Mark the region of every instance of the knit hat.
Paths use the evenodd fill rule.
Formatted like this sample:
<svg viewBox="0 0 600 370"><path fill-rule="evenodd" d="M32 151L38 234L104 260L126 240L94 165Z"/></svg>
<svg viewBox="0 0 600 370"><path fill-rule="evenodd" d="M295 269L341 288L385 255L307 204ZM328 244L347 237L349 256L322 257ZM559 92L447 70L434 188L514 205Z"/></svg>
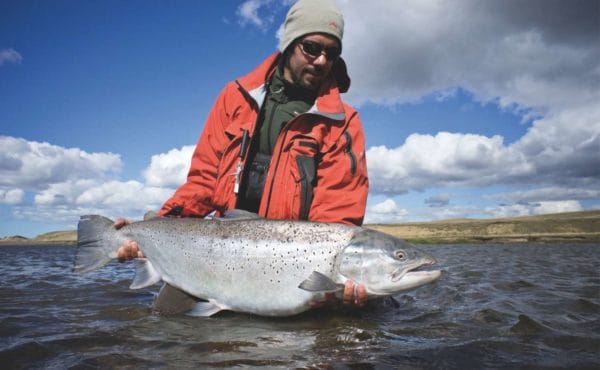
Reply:
<svg viewBox="0 0 600 370"><path fill-rule="evenodd" d="M341 46L344 24L343 16L333 0L298 0L290 9L285 19L283 35L280 41L280 51L283 53L292 42L301 36L312 33L324 33L336 37L339 41Z"/></svg>

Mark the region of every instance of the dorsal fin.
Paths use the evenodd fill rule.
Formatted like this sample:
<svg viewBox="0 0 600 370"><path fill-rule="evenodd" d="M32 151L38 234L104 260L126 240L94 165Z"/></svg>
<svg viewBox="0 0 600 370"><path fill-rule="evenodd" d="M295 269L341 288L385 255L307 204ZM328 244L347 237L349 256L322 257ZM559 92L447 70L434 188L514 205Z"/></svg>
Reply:
<svg viewBox="0 0 600 370"><path fill-rule="evenodd" d="M217 219L224 220L251 220L262 219L262 217L255 213L244 210L238 209L228 209L230 210L226 210L223 214L223 217Z"/></svg>

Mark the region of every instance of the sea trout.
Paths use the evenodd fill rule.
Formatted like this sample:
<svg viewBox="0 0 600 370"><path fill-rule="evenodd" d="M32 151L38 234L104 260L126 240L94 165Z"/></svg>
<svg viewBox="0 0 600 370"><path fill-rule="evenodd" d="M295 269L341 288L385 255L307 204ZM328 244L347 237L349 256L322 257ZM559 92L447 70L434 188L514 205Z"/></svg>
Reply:
<svg viewBox="0 0 600 370"><path fill-rule="evenodd" d="M110 219L96 215L81 216L78 226L78 250L74 266L74 271L87 272L100 268L116 256L116 250L123 241L130 239L137 241L146 258L135 259L136 273L130 289L143 288L162 281L190 295L205 300L197 303L190 314L198 316L210 316L222 310L229 310L267 316L290 316L309 310L309 301L321 298L325 292L341 292L347 279L364 284L369 298L388 296L434 282L442 275L439 270L418 270L436 263L435 259L402 240L374 230L340 224L282 220L268 220L243 211L229 211L224 218L205 219L191 218L158 218L132 223L117 230Z"/></svg>

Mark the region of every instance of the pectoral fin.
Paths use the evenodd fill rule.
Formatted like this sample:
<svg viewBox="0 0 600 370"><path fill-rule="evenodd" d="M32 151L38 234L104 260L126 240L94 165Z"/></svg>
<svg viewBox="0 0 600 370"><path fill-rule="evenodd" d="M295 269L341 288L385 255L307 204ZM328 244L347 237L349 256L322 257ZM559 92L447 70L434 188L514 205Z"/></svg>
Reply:
<svg viewBox="0 0 600 370"><path fill-rule="evenodd" d="M301 283L298 287L304 290L314 292L335 292L344 290L344 285L335 282L325 275L314 270L309 277Z"/></svg>
<svg viewBox="0 0 600 370"><path fill-rule="evenodd" d="M134 279L130 286L130 289L138 289L147 287L153 285L161 280L161 276L148 259L144 258L137 258L134 260L135 268L135 274Z"/></svg>
<svg viewBox="0 0 600 370"><path fill-rule="evenodd" d="M224 309L220 306L210 301L206 302L202 301L197 303L194 307L188 314L191 316L208 317L213 315L219 312Z"/></svg>
<svg viewBox="0 0 600 370"><path fill-rule="evenodd" d="M196 304L200 299L189 294L167 283L165 283L159 292L152 306L152 311L161 315L174 315L183 313L192 310Z"/></svg>

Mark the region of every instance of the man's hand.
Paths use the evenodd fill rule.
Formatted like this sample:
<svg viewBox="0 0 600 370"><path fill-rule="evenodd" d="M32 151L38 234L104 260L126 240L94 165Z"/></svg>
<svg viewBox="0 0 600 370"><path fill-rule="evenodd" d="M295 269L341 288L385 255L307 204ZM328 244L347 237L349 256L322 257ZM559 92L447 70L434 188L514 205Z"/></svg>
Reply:
<svg viewBox="0 0 600 370"><path fill-rule="evenodd" d="M342 298L342 302L344 305L358 307L363 307L368 299L367 294L365 286L362 284L355 284L352 280L347 280L345 284L343 293ZM317 308L329 306L334 306L339 304L339 299L335 297L335 293L325 293L325 301L317 301L313 300L309 302L310 308Z"/></svg>
<svg viewBox="0 0 600 370"><path fill-rule="evenodd" d="M122 262L132 259L137 258L145 258L139 247L136 241L131 240L127 240L118 248L117 253L117 258ZM115 221L113 226L115 229L119 229L126 225L130 224L130 221L120 218Z"/></svg>

